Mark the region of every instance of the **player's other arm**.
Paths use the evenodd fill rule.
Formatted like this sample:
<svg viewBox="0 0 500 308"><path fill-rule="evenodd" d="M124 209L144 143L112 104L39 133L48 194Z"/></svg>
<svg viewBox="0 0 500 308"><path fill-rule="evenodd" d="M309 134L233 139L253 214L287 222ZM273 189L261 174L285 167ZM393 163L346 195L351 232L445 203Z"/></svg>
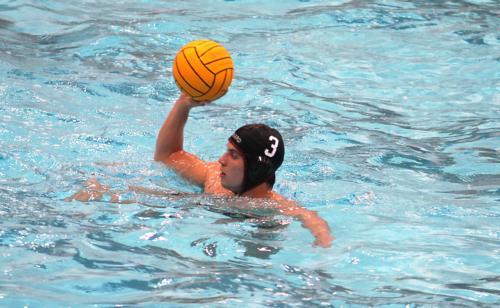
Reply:
<svg viewBox="0 0 500 308"><path fill-rule="evenodd" d="M331 234L328 224L325 220L318 216L317 212L308 210L298 205L294 202L288 201L281 204L280 209L281 212L286 215L298 218L302 223L305 228L309 229L312 234L315 238L314 244L325 248L330 247L334 238Z"/></svg>

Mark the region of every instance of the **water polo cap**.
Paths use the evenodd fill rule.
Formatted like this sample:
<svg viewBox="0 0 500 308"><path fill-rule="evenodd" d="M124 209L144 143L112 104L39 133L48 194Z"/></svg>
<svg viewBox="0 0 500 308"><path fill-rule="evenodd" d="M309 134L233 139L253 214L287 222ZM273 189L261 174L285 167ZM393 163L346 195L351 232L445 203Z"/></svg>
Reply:
<svg viewBox="0 0 500 308"><path fill-rule="evenodd" d="M271 179L275 176L275 172L282 164L284 157L284 143L281 134L276 130L264 124L251 124L240 127L228 140L243 154L245 161L245 170L243 188L242 193L258 185Z"/></svg>

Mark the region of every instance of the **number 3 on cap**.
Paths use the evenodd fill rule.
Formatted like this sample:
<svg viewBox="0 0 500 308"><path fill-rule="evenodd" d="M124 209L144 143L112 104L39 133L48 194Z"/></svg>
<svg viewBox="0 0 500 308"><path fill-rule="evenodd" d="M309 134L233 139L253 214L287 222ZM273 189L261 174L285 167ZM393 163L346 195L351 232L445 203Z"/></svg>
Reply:
<svg viewBox="0 0 500 308"><path fill-rule="evenodd" d="M266 148L264 152L265 155L271 158L274 156L277 150L279 144L279 140L275 137L270 135L269 140L273 142L271 145L271 147L272 151L270 152L268 151L270 150Z"/></svg>

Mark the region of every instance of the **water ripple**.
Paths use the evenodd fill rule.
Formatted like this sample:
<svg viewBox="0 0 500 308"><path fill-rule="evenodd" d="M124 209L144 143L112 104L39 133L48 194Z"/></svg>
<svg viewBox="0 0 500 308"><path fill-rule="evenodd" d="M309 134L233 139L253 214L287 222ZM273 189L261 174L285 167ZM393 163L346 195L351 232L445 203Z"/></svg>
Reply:
<svg viewBox="0 0 500 308"><path fill-rule="evenodd" d="M42 306L199 304L220 305L251 303L264 306L429 305L488 307L498 302L497 274L499 178L498 45L498 3L490 1L217 1L203 7L196 1L78 1L20 1L0 4L0 246L3 275L0 279L2 306L19 306L34 302ZM237 73L230 92L218 102L193 110L186 128L186 147L205 159L216 160L233 130L248 122L265 122L278 128L286 139L287 157L278 174L277 190L315 211L329 223L336 240L328 251L312 246L313 236L295 220L243 208L228 210L233 204L206 196L151 159L157 131L178 93L171 75L171 64L176 51L189 40L209 37L224 44L232 53ZM165 197L128 194L139 202L119 205L106 202L63 202L66 197L83 188L85 181L92 176L119 191L134 185L168 190Z"/></svg>

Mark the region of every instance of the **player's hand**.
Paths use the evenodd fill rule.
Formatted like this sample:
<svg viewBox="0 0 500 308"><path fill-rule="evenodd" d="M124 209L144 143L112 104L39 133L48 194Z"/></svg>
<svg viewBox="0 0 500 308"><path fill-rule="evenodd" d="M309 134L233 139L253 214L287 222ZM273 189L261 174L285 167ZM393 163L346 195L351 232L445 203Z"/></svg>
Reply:
<svg viewBox="0 0 500 308"><path fill-rule="evenodd" d="M82 202L93 201L98 201L102 199L103 195L109 192L109 186L103 185L98 182L96 178L92 178L87 180L85 184L86 187L73 195L64 200L70 202L68 201L77 200ZM118 202L118 195L114 194L111 194L111 202Z"/></svg>
<svg viewBox="0 0 500 308"><path fill-rule="evenodd" d="M189 108L198 107L206 105L210 103L212 101L196 101L189 95L183 92L182 92L177 100L177 103L181 104Z"/></svg>
<svg viewBox="0 0 500 308"><path fill-rule="evenodd" d="M332 242L334 239L335 238L327 234L325 235L319 235L314 242L313 246L318 246L320 247L327 248L331 247L332 243Z"/></svg>

